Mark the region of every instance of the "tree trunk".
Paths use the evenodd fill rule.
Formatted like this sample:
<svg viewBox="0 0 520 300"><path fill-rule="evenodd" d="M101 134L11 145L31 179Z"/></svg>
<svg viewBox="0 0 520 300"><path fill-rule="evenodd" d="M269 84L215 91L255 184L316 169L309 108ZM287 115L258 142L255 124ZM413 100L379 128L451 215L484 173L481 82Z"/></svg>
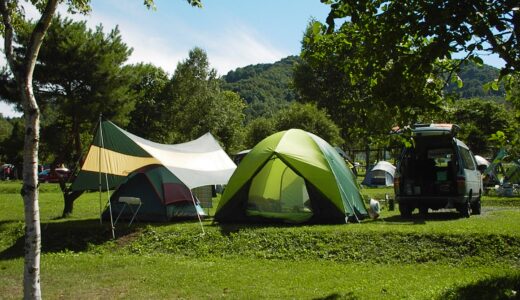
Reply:
<svg viewBox="0 0 520 300"><path fill-rule="evenodd" d="M39 136L39 122L40 112L33 91L32 83L34 70L39 51L56 9L59 0L47 0L40 19L34 28L21 64L17 69L13 48L14 29L12 23L14 10L11 2L6 0L0 0L0 12L2 16L4 35L4 51L9 67L14 75L22 101L25 125L23 174L23 184L21 192L24 201L25 227L24 270L24 299L41 299L40 276L40 262L41 238L38 193L38 180L37 175Z"/></svg>
<svg viewBox="0 0 520 300"><path fill-rule="evenodd" d="M365 145L365 174L369 174L368 173L370 170L370 148L368 142Z"/></svg>
<svg viewBox="0 0 520 300"><path fill-rule="evenodd" d="M25 243L24 284L24 299L41 299L40 276L40 260L41 238L38 189L37 187L38 181L37 173L38 159L39 133L39 111L32 93L32 85L27 82L23 84L23 101L28 109L24 109L25 121L24 159L23 168L23 185L21 193L24 201L25 223Z"/></svg>
<svg viewBox="0 0 520 300"><path fill-rule="evenodd" d="M84 191L79 191L61 190L63 191L64 201L64 209L62 214L62 218L65 218L71 215L73 211L74 202L83 192Z"/></svg>
<svg viewBox="0 0 520 300"><path fill-rule="evenodd" d="M68 217L72 214L73 210L74 202L75 198L73 199L72 200L69 196L68 198L68 194L64 194L64 209L62 214L62 218L66 218Z"/></svg>

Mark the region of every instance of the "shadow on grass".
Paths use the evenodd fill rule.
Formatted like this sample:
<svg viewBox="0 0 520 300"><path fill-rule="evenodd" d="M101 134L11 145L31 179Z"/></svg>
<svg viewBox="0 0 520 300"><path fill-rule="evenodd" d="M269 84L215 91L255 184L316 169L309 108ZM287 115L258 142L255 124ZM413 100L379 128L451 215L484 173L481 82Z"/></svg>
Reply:
<svg viewBox="0 0 520 300"><path fill-rule="evenodd" d="M438 299L487 299L520 299L520 273L503 276L499 276L479 281L466 286L456 288L447 292L439 297Z"/></svg>
<svg viewBox="0 0 520 300"><path fill-rule="evenodd" d="M396 215L379 219L382 221L393 223L397 223L401 225L403 224L418 225L423 225L429 222L443 221L456 220L462 219L459 213L455 211L451 212L452 211L443 211L441 212L431 212L425 215L418 213L414 214L408 218L401 217L400 215Z"/></svg>
<svg viewBox="0 0 520 300"><path fill-rule="evenodd" d="M88 219L86 220L71 220L67 221L42 223L41 226L42 245L41 249L42 253L60 252L66 250L77 252L86 251L90 245L99 245L112 240L112 235L109 223L105 222L101 225L98 219ZM21 235L13 245L0 253L0 260L5 260L24 257L24 248L25 238ZM129 227L126 225L117 225L115 233L118 242L124 241L126 237L140 230L140 225Z"/></svg>
<svg viewBox="0 0 520 300"><path fill-rule="evenodd" d="M351 292L350 292L346 294L344 294L334 293L330 295L323 297L317 298L312 299L314 300L351 300L360 299L356 296Z"/></svg>
<svg viewBox="0 0 520 300"><path fill-rule="evenodd" d="M254 223L250 223L243 221L245 222L227 223L221 223L217 222L211 223L211 226L218 227L223 236L228 236L233 233L237 233L242 230L249 229L277 228L291 228L318 225L318 224L296 224L277 222L268 222ZM321 224L319 225L331 225L331 224ZM338 224L332 224L333 226Z"/></svg>

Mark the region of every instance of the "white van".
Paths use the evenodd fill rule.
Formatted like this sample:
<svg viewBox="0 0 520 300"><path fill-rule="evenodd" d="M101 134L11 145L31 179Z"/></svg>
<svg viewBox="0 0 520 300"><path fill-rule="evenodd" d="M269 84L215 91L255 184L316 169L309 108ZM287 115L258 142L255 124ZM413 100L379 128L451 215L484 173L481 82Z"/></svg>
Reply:
<svg viewBox="0 0 520 300"><path fill-rule="evenodd" d="M429 209L436 210L444 208L456 208L463 217L468 217L472 214L481 214L481 197L483 189L481 174L478 169L474 156L466 145L455 137L459 129L458 125L446 124L417 124L412 127L413 146L403 149L396 171L394 179L394 187L396 200L399 204L401 216L410 217L414 209L418 208L421 214L426 214Z"/></svg>

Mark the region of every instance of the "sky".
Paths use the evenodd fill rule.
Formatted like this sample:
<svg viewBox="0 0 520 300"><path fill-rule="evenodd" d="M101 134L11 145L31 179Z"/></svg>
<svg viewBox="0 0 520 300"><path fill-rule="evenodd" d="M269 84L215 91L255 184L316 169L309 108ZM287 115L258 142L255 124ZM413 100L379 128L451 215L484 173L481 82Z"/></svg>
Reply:
<svg viewBox="0 0 520 300"><path fill-rule="evenodd" d="M172 75L178 63L186 59L190 50L198 46L206 51L211 67L215 68L220 75L224 75L231 70L253 64L272 63L290 55L299 55L303 33L309 21L313 19L324 22L329 10L327 5L322 4L319 0L202 0L203 8L190 7L185 0L155 0L156 10L146 10L142 0L91 0L92 12L87 16L73 15L74 19L86 21L93 28L101 23L106 34L118 25L123 41L134 50L128 63L151 63L162 68ZM0 100L0 112L5 116L20 116L9 106ZM502 66L503 62L495 56L483 57L485 63L498 67ZM27 15L37 17L34 9L26 8ZM0 54L0 64L5 65L5 58ZM59 11L64 15L65 11L63 4Z"/></svg>

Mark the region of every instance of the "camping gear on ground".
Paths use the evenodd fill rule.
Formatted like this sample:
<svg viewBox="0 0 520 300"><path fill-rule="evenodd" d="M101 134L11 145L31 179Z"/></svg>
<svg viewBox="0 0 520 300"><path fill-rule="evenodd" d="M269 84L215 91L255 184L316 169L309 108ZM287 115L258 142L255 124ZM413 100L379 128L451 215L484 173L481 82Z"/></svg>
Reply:
<svg viewBox="0 0 520 300"><path fill-rule="evenodd" d="M386 161L379 161L366 175L361 185L372 187L385 186L393 186L394 182L394 178L396 167L390 163Z"/></svg>
<svg viewBox="0 0 520 300"><path fill-rule="evenodd" d="M118 216L118 219L125 219L133 221L134 218L139 221L169 221L174 219L197 218L197 214L204 216L206 215L198 203L193 204L192 196L189 188L185 185L174 175L162 165L149 165L132 172L127 178L110 197L112 211L112 215ZM131 205L137 203L129 203L128 198L135 198L140 199L140 203L139 211L132 210ZM108 207L103 213L103 219L110 219Z"/></svg>
<svg viewBox="0 0 520 300"><path fill-rule="evenodd" d="M379 201L376 200L371 198L369 203L369 207L368 212L371 218L373 219L377 219L380 215L381 209Z"/></svg>
<svg viewBox="0 0 520 300"><path fill-rule="evenodd" d="M273 134L260 142L246 155L231 178L220 200L214 219L219 222L258 222L317 223L335 223L344 222L349 218L360 219L368 215L354 175L334 148L321 138L311 133L297 129L291 129Z"/></svg>

